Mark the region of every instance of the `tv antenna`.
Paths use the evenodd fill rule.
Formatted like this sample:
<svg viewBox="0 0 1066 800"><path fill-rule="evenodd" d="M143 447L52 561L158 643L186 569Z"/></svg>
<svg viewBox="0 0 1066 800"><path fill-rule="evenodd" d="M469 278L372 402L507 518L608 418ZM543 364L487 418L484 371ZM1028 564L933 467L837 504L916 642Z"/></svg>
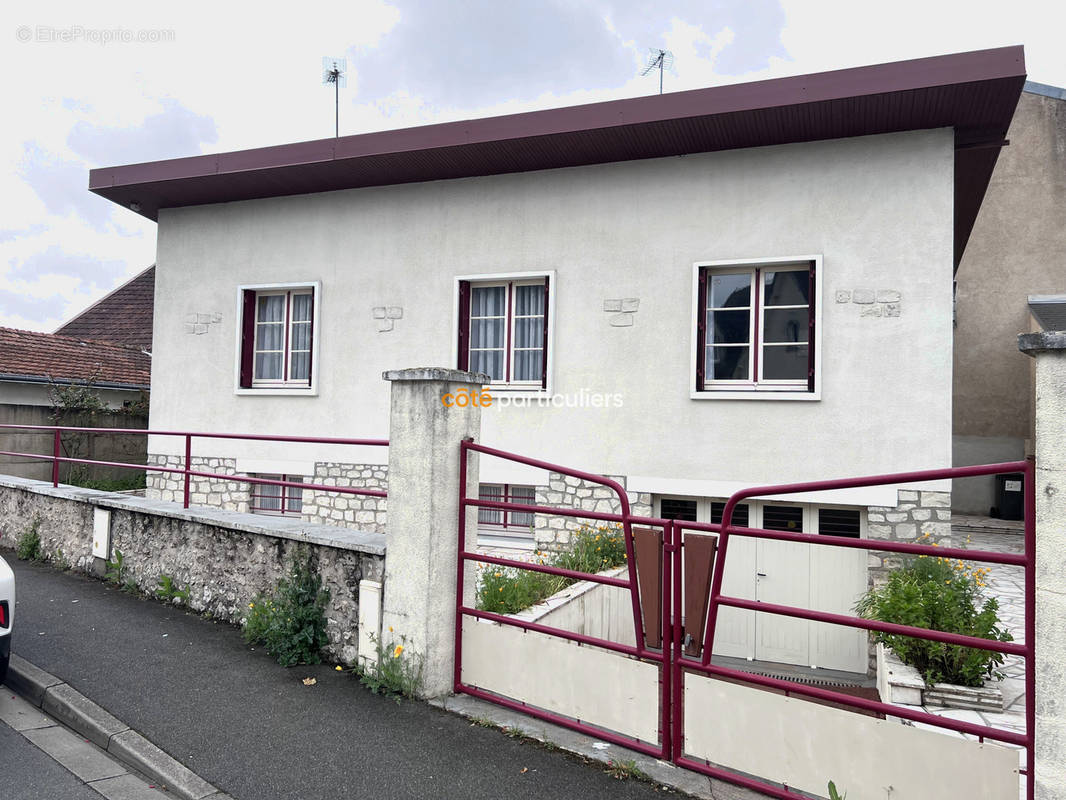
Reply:
<svg viewBox="0 0 1066 800"><path fill-rule="evenodd" d="M645 76L658 67L660 74L660 94L663 93L663 71L672 67L674 62L674 56L672 52L667 50L656 48L649 48L646 65L640 76Z"/></svg>
<svg viewBox="0 0 1066 800"><path fill-rule="evenodd" d="M345 58L322 57L323 70L322 83L327 86L332 85L335 91L335 136L339 138L339 88L347 88L347 67Z"/></svg>

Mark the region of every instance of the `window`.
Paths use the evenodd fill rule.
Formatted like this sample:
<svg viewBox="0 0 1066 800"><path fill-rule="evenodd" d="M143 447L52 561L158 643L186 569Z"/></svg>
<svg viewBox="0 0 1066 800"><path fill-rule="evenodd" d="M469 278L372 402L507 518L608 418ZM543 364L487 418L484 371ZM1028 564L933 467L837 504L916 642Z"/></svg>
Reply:
<svg viewBox="0 0 1066 800"><path fill-rule="evenodd" d="M251 484L250 508L252 513L276 515L300 515L302 512L303 488L290 486L286 487L269 484ZM303 478L299 476L275 474L258 474L251 477L273 480L303 483Z"/></svg>
<svg viewBox="0 0 1066 800"><path fill-rule="evenodd" d="M539 390L548 388L549 348L550 275L540 275L535 277L517 277L475 281L460 279L458 283L458 314L457 357L459 369L490 375L492 385Z"/></svg>
<svg viewBox="0 0 1066 800"><path fill-rule="evenodd" d="M816 261L803 259L746 265L696 264L696 316L695 391L702 394L747 392L800 393L811 395L815 394L817 373L815 337L817 304L815 287Z"/></svg>
<svg viewBox="0 0 1066 800"><path fill-rule="evenodd" d="M317 285L275 285L269 286L241 287L241 317L239 363L239 389L293 391L306 391L314 388L316 308Z"/></svg>
<svg viewBox="0 0 1066 800"><path fill-rule="evenodd" d="M818 529L820 534L853 538L861 538L861 514L858 509L850 508L824 508L818 508Z"/></svg>
<svg viewBox="0 0 1066 800"><path fill-rule="evenodd" d="M749 508L748 504L740 503L735 505L731 519L731 525L739 527L749 527ZM724 501L712 501L710 505L710 521L714 524L721 524L726 502Z"/></svg>
<svg viewBox="0 0 1066 800"><path fill-rule="evenodd" d="M509 535L529 535L531 527L534 523L534 513L514 511L509 509L479 508L478 513L479 528L496 531L505 532ZM535 504L535 489L531 486L521 486L506 484L479 484L479 499L500 502L510 502L531 505Z"/></svg>
<svg viewBox="0 0 1066 800"><path fill-rule="evenodd" d="M689 500L663 497L660 501L660 518L666 519L697 522L698 505L696 500Z"/></svg>

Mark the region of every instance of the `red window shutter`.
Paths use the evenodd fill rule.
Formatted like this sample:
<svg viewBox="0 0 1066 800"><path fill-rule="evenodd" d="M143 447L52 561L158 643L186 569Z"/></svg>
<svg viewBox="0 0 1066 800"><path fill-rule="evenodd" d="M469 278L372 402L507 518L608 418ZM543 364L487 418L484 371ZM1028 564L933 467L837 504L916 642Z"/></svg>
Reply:
<svg viewBox="0 0 1066 800"><path fill-rule="evenodd" d="M698 284L696 344L696 391L703 391L705 382L706 346L707 290L707 268L700 268L698 278Z"/></svg>
<svg viewBox="0 0 1066 800"><path fill-rule="evenodd" d="M240 387L245 388L251 388L253 379L254 348L256 301L256 292L252 290L244 290L243 297L241 327L242 325L240 372Z"/></svg>
<svg viewBox="0 0 1066 800"><path fill-rule="evenodd" d="M813 393L815 389L815 338L816 334L815 325L815 283L816 279L814 262L809 266L809 293L808 297L809 317L808 323L809 327L808 336L808 372L807 391Z"/></svg>
<svg viewBox="0 0 1066 800"><path fill-rule="evenodd" d="M550 294L549 277L545 275L544 284L544 309L542 339L542 378L541 383L542 389L546 389L547 381L548 359L548 348L549 300Z"/></svg>
<svg viewBox="0 0 1066 800"><path fill-rule="evenodd" d="M459 281L459 301L457 351L458 349L457 368L465 371L469 369L469 340L470 318L470 281Z"/></svg>
<svg viewBox="0 0 1066 800"><path fill-rule="evenodd" d="M309 314L311 319L309 341L309 352L308 356L309 360L308 369L308 386L310 387L312 384L314 365L313 353L314 355L314 336L315 338L314 321L315 317L314 314L315 294L313 290L311 296Z"/></svg>

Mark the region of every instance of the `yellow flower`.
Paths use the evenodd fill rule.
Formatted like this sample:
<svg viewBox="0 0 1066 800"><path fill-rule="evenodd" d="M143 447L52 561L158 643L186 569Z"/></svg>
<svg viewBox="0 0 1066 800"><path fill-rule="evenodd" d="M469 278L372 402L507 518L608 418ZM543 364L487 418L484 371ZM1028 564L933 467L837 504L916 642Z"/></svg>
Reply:
<svg viewBox="0 0 1066 800"><path fill-rule="evenodd" d="M401 644L402 645L396 645L393 652L393 657L398 658L402 653L405 647Z"/></svg>
<svg viewBox="0 0 1066 800"><path fill-rule="evenodd" d="M390 633L393 632L393 627L391 626L389 626L388 630Z"/></svg>
<svg viewBox="0 0 1066 800"><path fill-rule="evenodd" d="M254 603L249 603L249 608L254 608Z"/></svg>
<svg viewBox="0 0 1066 800"><path fill-rule="evenodd" d="M503 591L503 587L499 587L498 591L501 592Z"/></svg>
<svg viewBox="0 0 1066 800"><path fill-rule="evenodd" d="M341 665L337 665L335 668L336 671L343 671L343 669Z"/></svg>

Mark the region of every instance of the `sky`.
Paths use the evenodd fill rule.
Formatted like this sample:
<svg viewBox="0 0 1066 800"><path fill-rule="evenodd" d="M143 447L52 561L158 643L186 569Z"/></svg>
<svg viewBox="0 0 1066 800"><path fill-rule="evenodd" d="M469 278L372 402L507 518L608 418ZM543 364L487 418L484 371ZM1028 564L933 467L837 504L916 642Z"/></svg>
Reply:
<svg viewBox="0 0 1066 800"><path fill-rule="evenodd" d="M0 71L7 119L0 127L0 326L51 331L154 262L156 224L87 191L91 168L331 137L334 129L334 93L321 82L323 56L346 58L349 82L340 92L340 135L645 95L658 92L658 75L640 76L651 47L671 50L675 63L663 78L667 92L1023 43L1030 80L1066 88L1066 66L1061 41L1066 5L1057 1L855 0L537 0L348 0L344 3L271 6L263 3L23 2L7 0L0 11Z"/></svg>

